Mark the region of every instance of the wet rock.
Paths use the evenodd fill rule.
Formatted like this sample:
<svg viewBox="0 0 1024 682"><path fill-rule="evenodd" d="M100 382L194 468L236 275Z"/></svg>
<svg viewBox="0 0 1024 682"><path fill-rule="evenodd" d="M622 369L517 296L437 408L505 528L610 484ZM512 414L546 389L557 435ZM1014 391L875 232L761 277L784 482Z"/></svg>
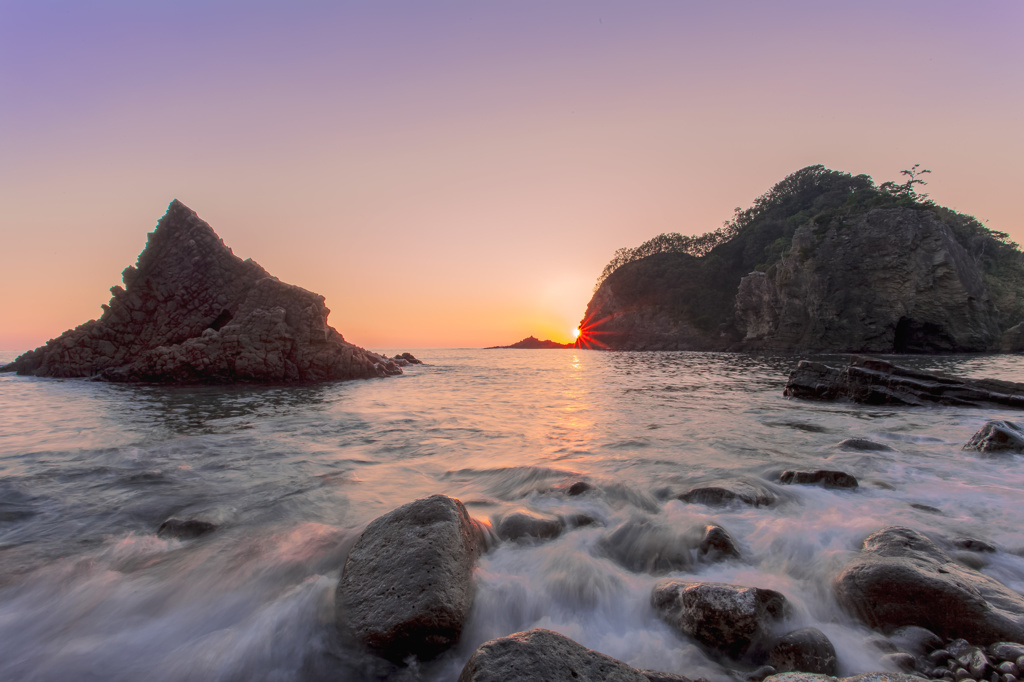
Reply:
<svg viewBox="0 0 1024 682"><path fill-rule="evenodd" d="M585 527L601 523L599 519L587 513L578 512L566 515L562 518L567 528L576 528Z"/></svg>
<svg viewBox="0 0 1024 682"><path fill-rule="evenodd" d="M782 473L780 477L780 483L787 484L821 485L826 488L854 489L858 487L858 481L854 476L840 471L830 470L797 471L788 470Z"/></svg>
<svg viewBox="0 0 1024 682"><path fill-rule="evenodd" d="M1003 661L995 668L999 673L1005 675L1012 675L1016 676L1019 672L1019 670L1015 663L1010 661Z"/></svg>
<svg viewBox="0 0 1024 682"><path fill-rule="evenodd" d="M97 378L111 381L177 383L224 383L243 382L298 383L361 378L402 373L394 363L349 343L327 323L328 312L322 296L278 280L252 260L240 260L197 214L175 199L150 235L136 265L122 272L125 287L112 287L112 298L99 319L87 322L21 356L3 369L36 376Z"/></svg>
<svg viewBox="0 0 1024 682"><path fill-rule="evenodd" d="M384 658L400 663L411 654L421 659L429 659L448 649L458 641L473 601L472 573L482 540L482 533L460 501L440 494L407 504L371 521L349 552L336 593L336 604L339 620L357 640Z"/></svg>
<svg viewBox="0 0 1024 682"><path fill-rule="evenodd" d="M977 407L995 405L1024 408L1024 384L988 379L972 380L900 367L878 359L859 357L851 360L846 368L832 367L821 363L803 360L789 377L784 395L797 398L823 400L848 399L854 402L875 405L907 405L920 406L934 404Z"/></svg>
<svg viewBox="0 0 1024 682"><path fill-rule="evenodd" d="M712 561L731 558L740 558L740 553L735 542L729 533L720 526L711 524L704 527L704 534L698 546L698 551L700 555Z"/></svg>
<svg viewBox="0 0 1024 682"><path fill-rule="evenodd" d="M761 682L768 677L777 673L777 671L773 665L763 665L745 675L745 679L749 682Z"/></svg>
<svg viewBox="0 0 1024 682"><path fill-rule="evenodd" d="M962 637L972 642L986 643L1024 637L1024 597L991 578L954 562L951 557L920 533L904 527L891 527L876 532L864 540L862 552L849 563L835 582L835 593L840 604L868 625L877 628L892 628L908 625L924 627L944 638Z"/></svg>
<svg viewBox="0 0 1024 682"><path fill-rule="evenodd" d="M501 517L495 525L497 536L503 540L522 542L533 540L543 540L556 538L560 535L564 527L564 522L558 518L539 514L525 509L515 511Z"/></svg>
<svg viewBox="0 0 1024 682"><path fill-rule="evenodd" d="M458 682L589 682L648 682L649 678L640 671L618 660L587 648L560 634L545 629L534 629L485 642L471 655L458 678Z"/></svg>
<svg viewBox="0 0 1024 682"><path fill-rule="evenodd" d="M779 672L805 672L835 675L838 667L836 651L827 636L816 628L809 627L790 632L779 639L769 653L767 662Z"/></svg>
<svg viewBox="0 0 1024 682"><path fill-rule="evenodd" d="M984 652L980 647L975 647L970 653L957 659L958 663L968 670L972 678L977 679L982 679L991 674L992 670L991 664Z"/></svg>
<svg viewBox="0 0 1024 682"><path fill-rule="evenodd" d="M997 550L995 546L983 540L970 537L960 537L952 540L953 546L962 549L974 552L985 553L995 553Z"/></svg>
<svg viewBox="0 0 1024 682"><path fill-rule="evenodd" d="M601 538L598 544L600 551L628 570L640 573L661 574L675 570L685 570L693 565L693 548L696 544L696 538L690 538L685 534L657 523L647 518L635 518L627 521Z"/></svg>
<svg viewBox="0 0 1024 682"><path fill-rule="evenodd" d="M566 493L570 496L577 496L586 493L593 489L593 486L589 483L585 481L578 481L567 487Z"/></svg>
<svg viewBox="0 0 1024 682"><path fill-rule="evenodd" d="M913 672L917 667L917 659L912 655L905 652L897 652L884 655L881 660L889 667L906 672Z"/></svg>
<svg viewBox="0 0 1024 682"><path fill-rule="evenodd" d="M157 530L157 536L162 538L191 539L210 533L217 529L217 525L210 522L194 519L184 519L170 518L163 522Z"/></svg>
<svg viewBox="0 0 1024 682"><path fill-rule="evenodd" d="M1002 420L987 421L979 431L974 434L968 443L964 445L962 449L968 451L977 451L986 453L995 452L1024 452L1024 429L1018 423Z"/></svg>
<svg viewBox="0 0 1024 682"><path fill-rule="evenodd" d="M410 364L423 364L421 360L418 359L410 353L404 352L394 357L395 360L401 359Z"/></svg>
<svg viewBox="0 0 1024 682"><path fill-rule="evenodd" d="M953 658L953 654L946 649L940 648L928 654L927 658L934 665L940 666L944 665Z"/></svg>
<svg viewBox="0 0 1024 682"><path fill-rule="evenodd" d="M756 482L737 480L739 481L725 481L710 485L694 488L679 496L680 500L690 503L711 506L722 506L734 503L741 503L757 507L773 505L777 499L776 495L766 486Z"/></svg>
<svg viewBox="0 0 1024 682"><path fill-rule="evenodd" d="M911 503L909 506L913 508L933 514L942 514L942 510L933 506L920 503Z"/></svg>
<svg viewBox="0 0 1024 682"><path fill-rule="evenodd" d="M889 452L894 449L885 444L861 438L848 438L838 443L835 447L846 450L861 451L870 451Z"/></svg>
<svg viewBox="0 0 1024 682"><path fill-rule="evenodd" d="M998 642L993 644L988 648L993 658L1002 661L1016 661L1017 658L1024 657L1024 644L1013 642Z"/></svg>
<svg viewBox="0 0 1024 682"><path fill-rule="evenodd" d="M652 604L662 619L682 634L692 638L714 652L733 658L740 658L763 644L775 623L783 618L787 605L785 596L773 590L724 584L667 579L657 583L652 592Z"/></svg>
<svg viewBox="0 0 1024 682"><path fill-rule="evenodd" d="M910 653L916 656L925 656L942 647L944 641L928 629L912 625L899 627L889 635L889 640L901 651Z"/></svg>
<svg viewBox="0 0 1024 682"><path fill-rule="evenodd" d="M703 678L699 678L692 680L684 676L665 672L646 669L640 669L639 672L650 682L709 682Z"/></svg>
<svg viewBox="0 0 1024 682"><path fill-rule="evenodd" d="M765 682L923 682L924 678L914 675L903 673L896 673L879 671L866 673L844 678L838 678L826 675L800 672L792 672L782 673L766 678Z"/></svg>

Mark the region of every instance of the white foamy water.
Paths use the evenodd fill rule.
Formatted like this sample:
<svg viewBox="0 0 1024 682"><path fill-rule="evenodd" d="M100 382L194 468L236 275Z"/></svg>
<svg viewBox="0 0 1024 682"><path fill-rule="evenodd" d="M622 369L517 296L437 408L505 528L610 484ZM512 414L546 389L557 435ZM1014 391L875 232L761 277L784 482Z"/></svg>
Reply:
<svg viewBox="0 0 1024 682"><path fill-rule="evenodd" d="M444 350L415 352L429 364L410 368L403 377L298 388L159 388L0 375L0 680L453 680L472 650L488 638L544 626L633 665L725 681L729 673L658 619L648 602L653 584L665 575L772 588L783 592L795 608L787 627L817 626L835 642L843 675L882 668L873 634L851 620L833 601L831 582L868 533L891 524L909 525L938 539L977 537L998 546L998 553L963 557L1019 592L1024 590L1024 456L986 457L960 448L987 419L1024 417L1004 409L884 408L787 400L780 393L798 358L690 353L606 353L583 351ZM568 531L552 542L494 547L479 563L474 611L459 647L435 662L400 669L340 645L334 631L333 590L348 548L369 520L405 502L434 493L456 496L483 522L514 508L592 516L598 523ZM654 527L669 541L710 523L721 524L739 543L743 558L718 564L684 559L685 569L656 575L628 569L613 559L608 537L626 524ZM674 499L696 484L724 477L774 481L785 468L837 468L857 476L862 486L854 492L776 485L780 500L775 506L711 508ZM963 375L1024 381L1024 358L1013 356L899 358L904 363ZM220 528L208 536L188 541L157 539L155 529L170 516L214 521ZM835 444L855 436L893 447L883 452L846 451ZM554 489L585 478L595 491L574 498Z"/></svg>

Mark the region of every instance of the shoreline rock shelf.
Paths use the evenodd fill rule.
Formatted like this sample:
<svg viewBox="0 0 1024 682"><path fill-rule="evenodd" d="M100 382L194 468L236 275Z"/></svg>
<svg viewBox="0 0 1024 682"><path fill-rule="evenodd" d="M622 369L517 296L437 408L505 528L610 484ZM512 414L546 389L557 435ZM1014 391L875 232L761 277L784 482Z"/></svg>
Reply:
<svg viewBox="0 0 1024 682"><path fill-rule="evenodd" d="M174 199L150 236L136 264L123 270L123 286L111 287L112 298L100 317L70 330L0 369L26 375L57 377L85 377L118 382L189 383L300 383L376 377L403 373L397 362L350 344L328 323L324 297L276 279L254 261L235 256L207 223L182 203Z"/></svg>
<svg viewBox="0 0 1024 682"><path fill-rule="evenodd" d="M1024 384L990 379L965 379L934 372L927 372L901 367L879 359L854 356L846 367L842 368L802 359L789 377L783 394L788 397L815 400L849 399L854 402L871 405L895 405L922 406L935 404L966 407L999 406L1024 409Z"/></svg>

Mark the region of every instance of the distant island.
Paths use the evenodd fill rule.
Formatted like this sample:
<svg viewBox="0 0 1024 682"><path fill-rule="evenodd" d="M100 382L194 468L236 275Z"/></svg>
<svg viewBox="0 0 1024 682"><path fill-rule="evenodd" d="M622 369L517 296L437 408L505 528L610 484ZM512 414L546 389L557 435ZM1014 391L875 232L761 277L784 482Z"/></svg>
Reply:
<svg viewBox="0 0 1024 682"><path fill-rule="evenodd" d="M513 344L505 346L498 346L488 347L485 349L556 349L571 348L575 344L563 344L549 340L540 340L533 336L530 336L522 340Z"/></svg>
<svg viewBox="0 0 1024 682"><path fill-rule="evenodd" d="M620 249L603 271L580 326L582 347L617 350L651 350L918 353L1024 352L1024 255L1007 234L989 229L975 218L938 205L917 190L925 183L918 167L903 171L905 182L875 185L869 175L853 175L813 165L791 174L716 231L693 237L672 233L659 235L638 247Z"/></svg>

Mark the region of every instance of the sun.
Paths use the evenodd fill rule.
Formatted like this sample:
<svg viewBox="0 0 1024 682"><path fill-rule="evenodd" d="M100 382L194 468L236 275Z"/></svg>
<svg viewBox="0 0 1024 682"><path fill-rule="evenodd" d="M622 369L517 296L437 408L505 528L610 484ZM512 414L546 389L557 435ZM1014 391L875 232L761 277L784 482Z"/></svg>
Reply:
<svg viewBox="0 0 1024 682"><path fill-rule="evenodd" d="M578 338L581 333L581 331L577 326L572 332L572 337L574 340Z"/></svg>

